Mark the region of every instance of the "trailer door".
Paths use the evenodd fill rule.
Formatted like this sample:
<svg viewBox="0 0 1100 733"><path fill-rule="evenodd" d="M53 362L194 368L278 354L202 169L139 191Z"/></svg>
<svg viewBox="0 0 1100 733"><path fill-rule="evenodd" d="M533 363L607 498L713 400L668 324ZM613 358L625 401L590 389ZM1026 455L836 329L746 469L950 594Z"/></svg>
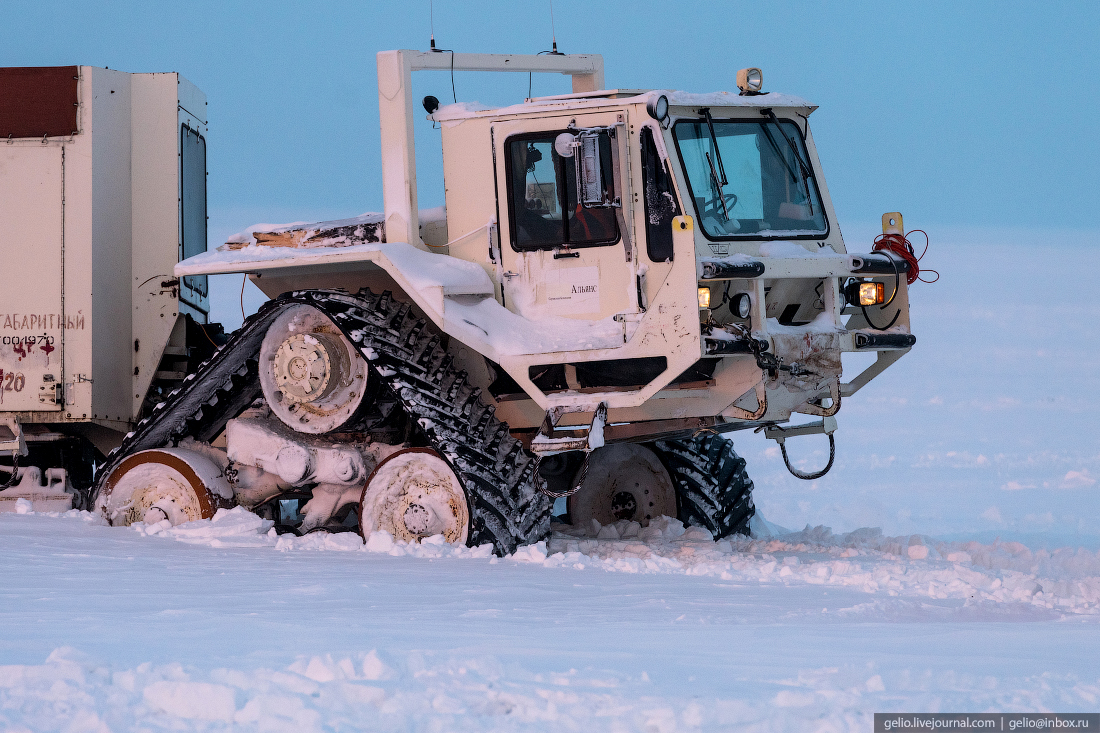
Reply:
<svg viewBox="0 0 1100 733"><path fill-rule="evenodd" d="M0 412L62 410L55 398L55 384L61 383L64 322L62 281L63 275L63 147L43 144L0 145L0 328Z"/></svg>

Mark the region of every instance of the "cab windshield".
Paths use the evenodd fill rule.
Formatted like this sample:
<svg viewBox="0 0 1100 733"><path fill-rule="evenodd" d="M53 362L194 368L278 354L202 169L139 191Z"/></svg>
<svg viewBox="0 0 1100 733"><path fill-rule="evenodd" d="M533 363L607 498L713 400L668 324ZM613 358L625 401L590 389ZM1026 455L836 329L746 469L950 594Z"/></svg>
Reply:
<svg viewBox="0 0 1100 733"><path fill-rule="evenodd" d="M821 237L827 234L828 226L801 133L797 125L789 120L772 121L762 117L758 120L681 120L673 126L674 137L703 231L710 239L757 239L765 237Z"/></svg>

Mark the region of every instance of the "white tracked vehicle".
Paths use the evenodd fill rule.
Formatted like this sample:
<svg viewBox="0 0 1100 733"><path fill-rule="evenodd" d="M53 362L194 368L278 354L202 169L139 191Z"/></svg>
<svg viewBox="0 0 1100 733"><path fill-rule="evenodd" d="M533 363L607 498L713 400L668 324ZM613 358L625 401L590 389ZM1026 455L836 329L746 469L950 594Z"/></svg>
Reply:
<svg viewBox="0 0 1100 733"><path fill-rule="evenodd" d="M601 56L589 55L517 56L388 51L377 54L385 213L252 233L176 264L173 274L185 284L211 274L245 273L271 300L146 414L100 467L93 490L95 506L114 524L198 519L236 502L275 519L280 530L385 530L406 541L441 534L450 542L493 543L499 554L548 536L553 499L567 497L565 517L575 525L674 515L719 537L745 530L754 510L745 465L723 433L756 427L780 442L795 435L827 434L831 451L840 404L912 347L907 290L910 260L889 248L852 256L845 249L808 125L813 106L799 98L762 91L757 68L738 73L739 94L605 89ZM428 115L441 129L446 197L444 210L419 211L413 140L412 71L459 70L562 73L572 76L573 93L496 108L422 100ZM842 352L877 353L872 365L846 383L840 370ZM905 241L900 213L883 215L884 234ZM816 423L784 428L794 412L821 417Z"/></svg>

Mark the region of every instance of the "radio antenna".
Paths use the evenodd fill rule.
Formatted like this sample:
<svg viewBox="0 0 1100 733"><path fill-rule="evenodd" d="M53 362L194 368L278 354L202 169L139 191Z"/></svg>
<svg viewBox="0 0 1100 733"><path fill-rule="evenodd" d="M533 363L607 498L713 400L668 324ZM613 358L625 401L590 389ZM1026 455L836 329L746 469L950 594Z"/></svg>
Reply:
<svg viewBox="0 0 1100 733"><path fill-rule="evenodd" d="M556 40L556 31L554 19L553 4L553 0L549 0L552 29L552 49L551 54L555 55L559 55Z"/></svg>
<svg viewBox="0 0 1100 733"><path fill-rule="evenodd" d="M434 0L429 0L430 4L430 50L435 51L436 49L434 34Z"/></svg>

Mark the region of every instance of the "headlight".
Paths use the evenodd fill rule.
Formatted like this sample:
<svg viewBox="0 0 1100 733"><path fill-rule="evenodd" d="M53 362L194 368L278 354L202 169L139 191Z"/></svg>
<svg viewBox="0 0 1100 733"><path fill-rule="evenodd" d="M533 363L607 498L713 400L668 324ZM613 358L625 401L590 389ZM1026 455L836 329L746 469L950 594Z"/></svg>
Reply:
<svg viewBox="0 0 1100 733"><path fill-rule="evenodd" d="M880 282L853 282L846 287L846 297L849 304L857 306L863 306L878 305L885 302L884 291L884 284Z"/></svg>
<svg viewBox="0 0 1100 733"><path fill-rule="evenodd" d="M709 309L711 301L711 292L709 288L703 287L698 287L698 304L700 309Z"/></svg>
<svg viewBox="0 0 1100 733"><path fill-rule="evenodd" d="M647 103L647 111L650 116L659 122L663 122L668 116L668 109L669 105L667 97L663 94L654 99L651 98Z"/></svg>
<svg viewBox="0 0 1100 733"><path fill-rule="evenodd" d="M738 318L748 318L751 312L751 297L746 293L741 293L734 296L731 302L731 313Z"/></svg>
<svg viewBox="0 0 1100 733"><path fill-rule="evenodd" d="M739 70L737 74L737 85L740 90L745 93L756 93L760 91L762 87L762 72L760 68L751 67Z"/></svg>

